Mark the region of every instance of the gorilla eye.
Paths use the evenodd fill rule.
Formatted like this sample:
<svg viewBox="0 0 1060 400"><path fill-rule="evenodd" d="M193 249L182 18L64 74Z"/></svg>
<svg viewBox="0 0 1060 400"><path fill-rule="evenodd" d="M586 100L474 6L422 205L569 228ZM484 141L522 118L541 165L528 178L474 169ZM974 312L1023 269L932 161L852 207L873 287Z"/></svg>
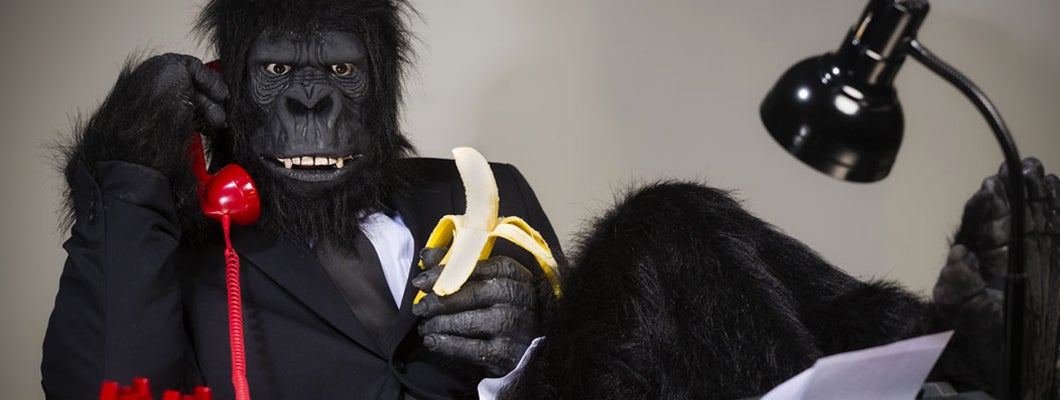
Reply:
<svg viewBox="0 0 1060 400"><path fill-rule="evenodd" d="M335 75L342 76L348 76L352 74L355 68L355 66L351 63L340 63L342 64L337 64L330 66L331 70Z"/></svg>
<svg viewBox="0 0 1060 400"><path fill-rule="evenodd" d="M280 76L284 75L292 69L289 65L273 63L269 63L264 66L264 70L273 75Z"/></svg>

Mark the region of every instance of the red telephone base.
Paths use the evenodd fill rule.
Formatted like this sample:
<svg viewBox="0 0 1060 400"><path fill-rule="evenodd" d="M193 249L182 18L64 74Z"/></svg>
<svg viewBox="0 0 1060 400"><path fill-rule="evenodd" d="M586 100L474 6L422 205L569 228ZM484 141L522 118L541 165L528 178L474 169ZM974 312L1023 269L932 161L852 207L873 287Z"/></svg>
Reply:
<svg viewBox="0 0 1060 400"><path fill-rule="evenodd" d="M153 400L148 379L144 378L134 378L132 386L121 387L117 382L111 381L105 381L101 389L99 399L102 400ZM184 395L175 390L168 390L164 392L162 400L212 400L212 394L209 388L201 386L197 386L192 395Z"/></svg>

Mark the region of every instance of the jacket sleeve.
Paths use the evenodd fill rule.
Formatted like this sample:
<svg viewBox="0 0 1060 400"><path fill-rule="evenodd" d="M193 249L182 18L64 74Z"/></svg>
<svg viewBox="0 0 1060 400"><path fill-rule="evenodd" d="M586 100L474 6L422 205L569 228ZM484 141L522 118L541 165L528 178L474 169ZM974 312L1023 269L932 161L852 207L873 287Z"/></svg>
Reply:
<svg viewBox="0 0 1060 400"><path fill-rule="evenodd" d="M180 242L180 229L167 179L155 170L126 162L100 162L92 173L83 165L77 165L69 176L75 218L70 237L63 245L68 254L61 278L59 290L44 341L41 383L48 399L79 399L97 397L103 380L112 380L128 386L133 377L147 377L155 390L186 387L194 364L183 322L180 286L170 258Z"/></svg>

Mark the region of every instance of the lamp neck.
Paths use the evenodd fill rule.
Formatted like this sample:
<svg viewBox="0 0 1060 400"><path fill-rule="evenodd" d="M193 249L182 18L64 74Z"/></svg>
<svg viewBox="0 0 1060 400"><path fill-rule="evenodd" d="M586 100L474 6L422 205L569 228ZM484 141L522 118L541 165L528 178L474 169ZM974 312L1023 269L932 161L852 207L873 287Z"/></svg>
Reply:
<svg viewBox="0 0 1060 400"><path fill-rule="evenodd" d="M852 26L837 53L837 62L850 67L843 78L848 81L866 85L865 89L880 87L890 88L905 58L907 43L914 38L929 9L928 0L870 0L858 21Z"/></svg>

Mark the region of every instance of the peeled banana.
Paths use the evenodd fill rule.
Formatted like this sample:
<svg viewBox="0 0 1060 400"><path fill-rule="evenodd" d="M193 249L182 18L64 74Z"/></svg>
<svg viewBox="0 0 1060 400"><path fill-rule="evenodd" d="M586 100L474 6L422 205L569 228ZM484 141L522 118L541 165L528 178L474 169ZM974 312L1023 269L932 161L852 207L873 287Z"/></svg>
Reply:
<svg viewBox="0 0 1060 400"><path fill-rule="evenodd" d="M430 235L426 244L428 248L450 247L440 263L445 266L431 290L441 297L457 292L471 275L478 261L489 257L497 237L507 239L533 254L551 285L556 298L561 297L557 263L547 244L539 233L518 217L498 217L499 197L495 179L487 161L479 152L469 147L459 147L451 150L465 188L466 204L465 215L445 215L438 223ZM415 299L416 303L427 294L421 291Z"/></svg>

